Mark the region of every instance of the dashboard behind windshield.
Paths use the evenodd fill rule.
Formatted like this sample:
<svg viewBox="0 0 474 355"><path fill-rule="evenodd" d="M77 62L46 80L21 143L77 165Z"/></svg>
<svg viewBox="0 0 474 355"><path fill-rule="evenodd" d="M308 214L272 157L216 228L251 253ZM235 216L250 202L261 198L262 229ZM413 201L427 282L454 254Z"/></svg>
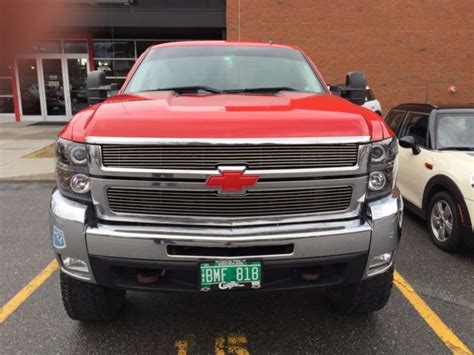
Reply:
<svg viewBox="0 0 474 355"><path fill-rule="evenodd" d="M303 92L318 93L326 93L325 88L301 52L294 49L279 47L237 46L178 46L174 47L153 48L147 55L134 74L124 91L128 93L133 93L177 87L191 87L196 86L212 88L221 91L237 91L252 88L260 88L283 87Z"/></svg>

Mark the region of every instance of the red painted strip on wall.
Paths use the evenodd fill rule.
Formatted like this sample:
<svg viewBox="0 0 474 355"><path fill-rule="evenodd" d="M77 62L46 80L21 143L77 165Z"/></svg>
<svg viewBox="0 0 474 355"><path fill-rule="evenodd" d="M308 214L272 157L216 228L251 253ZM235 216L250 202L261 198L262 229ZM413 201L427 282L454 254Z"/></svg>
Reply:
<svg viewBox="0 0 474 355"><path fill-rule="evenodd" d="M16 63L17 62L13 61L11 72L12 87L13 101L14 107L15 119L18 123L20 121L20 117L19 100L17 83L16 76Z"/></svg>
<svg viewBox="0 0 474 355"><path fill-rule="evenodd" d="M92 37L91 35L87 35L88 52L89 56L89 65L90 71L96 70L95 69L95 67L93 59L94 59L94 50L93 46Z"/></svg>

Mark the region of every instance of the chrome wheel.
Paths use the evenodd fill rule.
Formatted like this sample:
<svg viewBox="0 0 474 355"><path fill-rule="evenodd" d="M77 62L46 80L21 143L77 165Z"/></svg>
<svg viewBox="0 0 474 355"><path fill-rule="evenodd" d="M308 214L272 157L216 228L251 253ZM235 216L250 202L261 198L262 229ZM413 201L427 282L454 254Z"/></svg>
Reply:
<svg viewBox="0 0 474 355"><path fill-rule="evenodd" d="M431 226L434 237L440 242L444 242L448 240L451 236L453 232L453 212L449 204L444 200L437 200L433 205L431 212Z"/></svg>

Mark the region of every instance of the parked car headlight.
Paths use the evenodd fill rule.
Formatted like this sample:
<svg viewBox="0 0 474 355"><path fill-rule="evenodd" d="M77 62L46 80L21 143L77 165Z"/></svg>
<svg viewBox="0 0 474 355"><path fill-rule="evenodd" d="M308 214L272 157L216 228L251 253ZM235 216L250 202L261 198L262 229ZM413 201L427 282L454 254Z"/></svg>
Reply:
<svg viewBox="0 0 474 355"><path fill-rule="evenodd" d="M391 138L376 142L373 143L371 147L371 153L369 165L368 199L373 199L383 197L391 193L395 186L398 167L397 152L398 154L397 142L395 137L391 137Z"/></svg>
<svg viewBox="0 0 474 355"><path fill-rule="evenodd" d="M56 179L59 190L65 195L74 198L84 200L90 200L90 182L87 165L87 152L86 145L59 138L56 142Z"/></svg>

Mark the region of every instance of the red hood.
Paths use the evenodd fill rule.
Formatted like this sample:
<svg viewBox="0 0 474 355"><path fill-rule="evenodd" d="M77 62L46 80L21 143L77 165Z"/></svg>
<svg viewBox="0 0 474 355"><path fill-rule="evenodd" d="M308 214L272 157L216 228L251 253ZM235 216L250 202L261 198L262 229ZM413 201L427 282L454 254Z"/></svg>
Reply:
<svg viewBox="0 0 474 355"><path fill-rule="evenodd" d="M208 138L258 138L371 136L374 141L388 137L392 134L378 115L335 96L329 95L319 95L287 92L277 95L243 94L208 95L176 95L171 92L154 92L145 94L121 95L112 98L99 105L88 108L78 113L60 135L64 138L84 142L88 136L115 137Z"/></svg>

